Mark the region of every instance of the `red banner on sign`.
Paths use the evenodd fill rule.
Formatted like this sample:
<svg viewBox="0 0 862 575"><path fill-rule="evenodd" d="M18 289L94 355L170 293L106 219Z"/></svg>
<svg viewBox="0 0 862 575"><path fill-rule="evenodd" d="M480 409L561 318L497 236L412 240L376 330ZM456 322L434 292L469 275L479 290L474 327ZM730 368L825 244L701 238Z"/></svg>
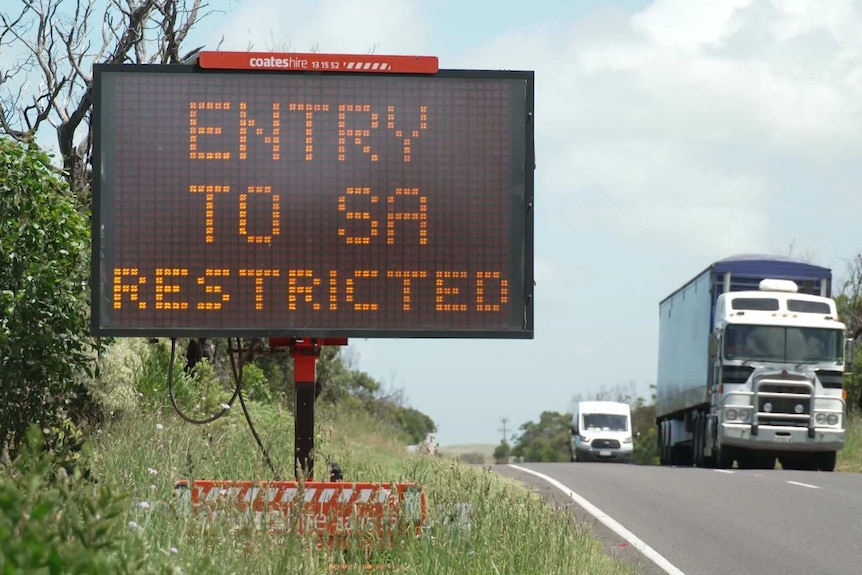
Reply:
<svg viewBox="0 0 862 575"><path fill-rule="evenodd" d="M328 545L345 544L352 539L358 541L370 538L387 541L397 532L405 533L413 530L417 536L426 517L426 503L424 491L414 484L323 482L274 481L270 482L215 480L178 481L175 486L175 495L180 503L191 507L192 512L210 524L218 522L238 531L261 530L317 536Z"/></svg>
<svg viewBox="0 0 862 575"><path fill-rule="evenodd" d="M201 68L212 69L224 69L274 71L345 72L386 73L404 73L435 74L440 69L437 56L370 55L350 54L290 53L206 51L200 53L198 63Z"/></svg>

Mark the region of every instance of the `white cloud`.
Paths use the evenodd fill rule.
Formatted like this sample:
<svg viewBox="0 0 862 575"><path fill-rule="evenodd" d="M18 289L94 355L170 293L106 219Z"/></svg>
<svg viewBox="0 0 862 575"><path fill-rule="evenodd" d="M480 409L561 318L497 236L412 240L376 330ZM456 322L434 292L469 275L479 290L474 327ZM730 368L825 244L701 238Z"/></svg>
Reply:
<svg viewBox="0 0 862 575"><path fill-rule="evenodd" d="M653 4L632 19L633 28L646 35L657 44L676 48L695 49L704 45L718 42L734 29L733 16L737 8L750 4L751 0L726 0L719 2L693 2L685 0L663 0Z"/></svg>
<svg viewBox="0 0 862 575"><path fill-rule="evenodd" d="M803 192L793 179L794 170L828 173L833 194L846 193L856 185L851 181L862 145L862 35L862 12L855 2L782 2L767 0L697 3L680 0L658 0L636 15L608 9L566 28L557 23L509 34L473 54L461 66L536 69L537 190L576 198L572 216L583 226L614 228L630 238L671 246L702 257L773 248L775 205L794 201Z"/></svg>
<svg viewBox="0 0 862 575"><path fill-rule="evenodd" d="M225 36L223 50L246 50L250 44L255 51L284 50L304 52L314 49L326 53L362 53L372 50L381 54L418 53L423 49L426 27L421 24L415 3L398 0L366 0L359 2L352 0L245 0L235 17L230 18L225 28L218 33Z"/></svg>
<svg viewBox="0 0 862 575"><path fill-rule="evenodd" d="M740 250L762 250L768 248L763 238L762 219L757 209L768 201L770 186L755 175L738 175L717 171L702 161L698 153L669 142L636 142L627 143L615 142L594 144L574 154L570 169L577 174L581 187L575 221L583 228L599 231L615 226L627 236L639 238L647 242L673 243L681 238L686 238L683 248L716 258ZM708 234L703 230L716 230Z"/></svg>

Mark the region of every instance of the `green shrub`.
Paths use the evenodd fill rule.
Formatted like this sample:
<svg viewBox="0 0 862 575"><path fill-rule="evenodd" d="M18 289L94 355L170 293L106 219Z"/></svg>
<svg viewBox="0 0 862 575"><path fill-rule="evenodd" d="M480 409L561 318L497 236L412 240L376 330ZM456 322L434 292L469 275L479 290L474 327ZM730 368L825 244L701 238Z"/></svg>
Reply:
<svg viewBox="0 0 862 575"><path fill-rule="evenodd" d="M272 403L272 395L268 379L263 369L254 364L247 364L243 366L242 387L245 399L252 401L257 401L263 403Z"/></svg>
<svg viewBox="0 0 862 575"><path fill-rule="evenodd" d="M145 339L139 338L120 338L111 342L100 355L98 366L98 374L91 385L92 394L109 416L118 417L132 414L139 408L136 382L142 373L143 367L143 361L149 354L149 349Z"/></svg>
<svg viewBox="0 0 862 575"><path fill-rule="evenodd" d="M179 407L190 416L198 418L205 417L220 410L223 403L230 399L231 394L224 389L211 364L207 361L200 361L189 374L184 370L185 360L178 351L173 367L173 393ZM140 372L135 381L136 390L143 406L148 409L154 410L166 408L173 409L170 405L168 382L170 359L170 344L165 340L159 340L150 344L141 361ZM182 349L178 344L177 349Z"/></svg>
<svg viewBox="0 0 862 575"><path fill-rule="evenodd" d="M77 211L75 200L64 180L51 168L49 156L32 144L24 145L0 138L0 257L2 261L0 280L0 387L0 449L6 448L14 459L30 424L35 423L50 432L45 439L53 444L61 443L63 430L76 429L93 411L94 407L88 392L87 379L93 365L94 340L88 336L89 228L87 218Z"/></svg>
<svg viewBox="0 0 862 575"><path fill-rule="evenodd" d="M646 429L645 433L640 433L634 437L633 450L633 461L638 464L649 465L657 465L659 459L656 427L653 426Z"/></svg>
<svg viewBox="0 0 862 575"><path fill-rule="evenodd" d="M495 447L493 454L494 461L498 464L503 464L508 463L511 450L510 446L507 441L503 441Z"/></svg>
<svg viewBox="0 0 862 575"><path fill-rule="evenodd" d="M71 573L122 573L136 570L142 557L143 546L136 544L124 522L128 500L103 483L95 484L85 480L76 471L69 477L50 452L44 451L44 437L35 425L26 436L16 460L0 469L0 573L24 572Z"/></svg>

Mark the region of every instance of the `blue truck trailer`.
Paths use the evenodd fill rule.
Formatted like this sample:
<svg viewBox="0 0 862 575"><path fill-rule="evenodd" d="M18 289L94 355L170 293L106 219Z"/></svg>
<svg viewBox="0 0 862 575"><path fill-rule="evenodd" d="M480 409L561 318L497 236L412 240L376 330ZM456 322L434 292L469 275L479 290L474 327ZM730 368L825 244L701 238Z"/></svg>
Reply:
<svg viewBox="0 0 862 575"><path fill-rule="evenodd" d="M729 468L735 463L741 468L774 468L778 461L784 469L816 469L833 472L838 451L843 448L845 413L844 373L852 367L853 344L838 316L835 301L831 298L832 270L790 258L766 255L739 255L716 261L660 302L656 416L661 464Z"/></svg>

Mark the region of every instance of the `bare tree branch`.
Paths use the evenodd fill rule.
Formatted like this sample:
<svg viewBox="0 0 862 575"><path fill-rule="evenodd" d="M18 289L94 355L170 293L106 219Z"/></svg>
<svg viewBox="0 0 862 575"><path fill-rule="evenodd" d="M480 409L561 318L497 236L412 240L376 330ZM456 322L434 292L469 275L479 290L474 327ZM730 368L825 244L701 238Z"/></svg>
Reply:
<svg viewBox="0 0 862 575"><path fill-rule="evenodd" d="M847 326L848 330L856 340L862 333L862 254L857 254L847 263L847 277L838 291L838 295L842 304L841 311L842 320Z"/></svg>
<svg viewBox="0 0 862 575"><path fill-rule="evenodd" d="M196 55L203 47L186 50L183 45L192 29L205 17L215 12L205 0L108 0L102 15L95 0L19 0L22 8L14 16L9 12L0 13L0 47L10 48L24 55L9 69L0 71L0 133L19 140L32 140L46 122L55 128L65 176L84 206L89 202L92 139L90 117L93 100L92 87L92 66L97 63L117 64L128 63L181 63ZM26 78L40 77L38 87L34 89ZM101 18L101 28L94 28L94 18Z"/></svg>

